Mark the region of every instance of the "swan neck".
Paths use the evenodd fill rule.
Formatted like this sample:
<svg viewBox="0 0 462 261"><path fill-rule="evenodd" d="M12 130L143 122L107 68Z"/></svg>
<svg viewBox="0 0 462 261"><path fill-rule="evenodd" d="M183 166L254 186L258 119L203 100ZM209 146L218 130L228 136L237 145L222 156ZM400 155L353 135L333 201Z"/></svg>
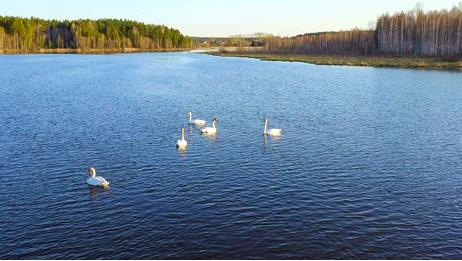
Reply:
<svg viewBox="0 0 462 261"><path fill-rule="evenodd" d="M181 130L181 139L184 140L185 140L185 130L183 127Z"/></svg>
<svg viewBox="0 0 462 261"><path fill-rule="evenodd" d="M264 133L268 132L267 131L268 120L266 119L265 118L264 125Z"/></svg>
<svg viewBox="0 0 462 261"><path fill-rule="evenodd" d="M91 167L88 169L88 173L90 177L94 178L96 176L96 172L95 168Z"/></svg>
<svg viewBox="0 0 462 261"><path fill-rule="evenodd" d="M189 115L189 120L191 123L192 119L192 113L187 114Z"/></svg>
<svg viewBox="0 0 462 261"><path fill-rule="evenodd" d="M215 128L216 128L215 123L216 123L215 119L212 123L212 127Z"/></svg>

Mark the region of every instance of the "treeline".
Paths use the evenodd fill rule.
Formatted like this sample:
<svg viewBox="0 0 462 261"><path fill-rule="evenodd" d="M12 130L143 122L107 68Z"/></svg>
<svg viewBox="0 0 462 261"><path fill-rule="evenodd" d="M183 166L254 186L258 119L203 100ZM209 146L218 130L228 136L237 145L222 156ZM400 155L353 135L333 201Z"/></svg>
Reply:
<svg viewBox="0 0 462 261"><path fill-rule="evenodd" d="M376 48L374 31L370 30L362 30L357 29L349 31L317 33L293 37L274 37L266 38L265 43L265 50L274 53L282 53L320 55L326 55L330 54L335 55L371 55L375 53Z"/></svg>
<svg viewBox="0 0 462 261"><path fill-rule="evenodd" d="M117 49L128 48L153 49L190 48L192 45L192 40L188 37L181 34L179 30L160 25L152 25L129 20L108 19L90 20L88 19L69 21L46 20L37 18L32 18L10 17L0 16L0 50L22 50L24 51L48 48L95 49Z"/></svg>
<svg viewBox="0 0 462 261"><path fill-rule="evenodd" d="M383 15L378 19L376 27L377 42L378 52L386 54L424 56L461 57L462 51L462 7L455 7L450 10L423 12L421 8L416 8L414 11L406 13L402 12L391 16L387 15Z"/></svg>
<svg viewBox="0 0 462 261"><path fill-rule="evenodd" d="M375 30L362 30L356 29L348 31L308 34L291 37L269 37L265 39L265 51L272 53L291 54L342 55L366 55L427 56L451 58L462 58L462 4L449 10L433 11L425 12L418 6L412 11L406 13L402 12L391 15L383 15L378 18Z"/></svg>
<svg viewBox="0 0 462 261"><path fill-rule="evenodd" d="M234 35L227 37L192 37L194 43L194 47L200 48L221 47L260 47L264 45L264 40L268 38L274 36L267 33L257 32L256 33L245 35Z"/></svg>

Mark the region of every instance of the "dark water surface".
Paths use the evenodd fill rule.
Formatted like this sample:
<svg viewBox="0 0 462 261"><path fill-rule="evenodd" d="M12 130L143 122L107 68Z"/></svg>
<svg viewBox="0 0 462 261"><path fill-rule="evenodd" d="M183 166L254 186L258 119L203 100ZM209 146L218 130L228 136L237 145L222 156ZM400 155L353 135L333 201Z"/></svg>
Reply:
<svg viewBox="0 0 462 261"><path fill-rule="evenodd" d="M108 258L218 258L462 258L462 73L457 72L325 66L317 66L299 63L267 62L242 58L225 58L185 53L158 53L118 55L0 55L0 258L58 258L63 259ZM182 126L186 126L188 110L209 121L217 115L219 132L215 138L202 137L195 127L187 128L188 149L182 154L174 147ZM89 188L85 182L88 165L95 166L98 174L112 182L109 190ZM270 126L284 129L281 139L262 138L262 115L269 116Z"/></svg>

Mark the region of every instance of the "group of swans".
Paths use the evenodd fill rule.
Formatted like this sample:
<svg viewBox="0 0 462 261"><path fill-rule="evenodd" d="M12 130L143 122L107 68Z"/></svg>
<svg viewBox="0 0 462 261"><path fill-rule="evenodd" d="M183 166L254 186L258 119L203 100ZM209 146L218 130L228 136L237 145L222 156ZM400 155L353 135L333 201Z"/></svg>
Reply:
<svg viewBox="0 0 462 261"><path fill-rule="evenodd" d="M218 123L218 119L216 118L215 117L212 121L212 126L210 127L205 127L200 129L201 133L208 134L214 134L217 132L216 123ZM192 125L202 126L206 124L206 121L201 119L192 119L192 113L191 111L187 114L189 117L189 124ZM184 134L182 137L184 138Z"/></svg>
<svg viewBox="0 0 462 261"><path fill-rule="evenodd" d="M102 177L96 176L96 171L94 167L88 167L88 174L89 178L87 180L87 185L95 186L108 187L110 183ZM268 119L264 116L264 125L263 136L272 136L274 137L281 136L283 130L275 128L268 128ZM216 125L218 122L218 118L213 118L211 126L201 128L200 132L205 135L214 135L217 133L217 129ZM181 128L181 138L177 140L176 145L179 149L185 149L187 145L187 141L185 138L185 128ZM201 119L192 119L192 112L188 112L189 122L190 125L202 126L206 124L206 121Z"/></svg>
<svg viewBox="0 0 462 261"><path fill-rule="evenodd" d="M200 133L207 135L212 135L216 134L217 130L216 124L217 124L219 119L215 118L212 121L212 125L209 127L204 127L200 129ZM181 127L181 138L177 140L176 145L177 147L182 149L186 148L187 144L187 142L185 138L185 129ZM187 114L189 118L189 124L191 125L202 126L206 124L206 121L201 119L192 119L192 113L191 111L187 113Z"/></svg>
<svg viewBox="0 0 462 261"><path fill-rule="evenodd" d="M266 136L272 136L274 137L281 136L282 132L282 130L277 128L273 128L269 129L268 126L268 120L265 116L264 119L264 126L263 135ZM219 120L215 117L212 122L212 126L208 127L201 128L200 130L202 134L214 135L217 131L216 124ZM187 114L189 118L189 124L191 125L202 126L206 124L206 121L201 119L192 119L192 113L191 111L187 113ZM184 128L181 128L181 138L177 140L176 145L179 148L183 148L183 149L187 146L187 142L185 138L185 132Z"/></svg>

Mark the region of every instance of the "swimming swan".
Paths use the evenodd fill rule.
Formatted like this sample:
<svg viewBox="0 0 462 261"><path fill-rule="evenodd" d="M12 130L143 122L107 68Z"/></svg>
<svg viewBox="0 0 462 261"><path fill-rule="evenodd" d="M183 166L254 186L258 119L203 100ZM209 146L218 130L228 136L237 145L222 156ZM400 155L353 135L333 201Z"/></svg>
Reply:
<svg viewBox="0 0 462 261"><path fill-rule="evenodd" d="M187 114L189 117L189 124L201 125L205 125L206 123L206 121L201 119L194 119L193 121L192 117L192 113L191 111Z"/></svg>
<svg viewBox="0 0 462 261"><path fill-rule="evenodd" d="M282 135L281 134L281 129L274 129L276 128L271 129L267 129L268 124L268 120L265 116L264 121L264 130L263 135L278 136Z"/></svg>
<svg viewBox="0 0 462 261"><path fill-rule="evenodd" d="M86 182L87 182L87 184L94 186L101 186L105 187L109 186L109 182L102 177L96 176L96 172L95 168L91 167L88 168L88 173L89 177Z"/></svg>
<svg viewBox="0 0 462 261"><path fill-rule="evenodd" d="M187 145L187 141L185 139L185 129L183 128L181 128L181 139L178 139L176 143L176 146L179 148L185 148Z"/></svg>
<svg viewBox="0 0 462 261"><path fill-rule="evenodd" d="M212 122L212 127L207 127L200 129L201 133L206 134L215 134L217 131L216 124L218 121L217 117L216 119L215 117Z"/></svg>

